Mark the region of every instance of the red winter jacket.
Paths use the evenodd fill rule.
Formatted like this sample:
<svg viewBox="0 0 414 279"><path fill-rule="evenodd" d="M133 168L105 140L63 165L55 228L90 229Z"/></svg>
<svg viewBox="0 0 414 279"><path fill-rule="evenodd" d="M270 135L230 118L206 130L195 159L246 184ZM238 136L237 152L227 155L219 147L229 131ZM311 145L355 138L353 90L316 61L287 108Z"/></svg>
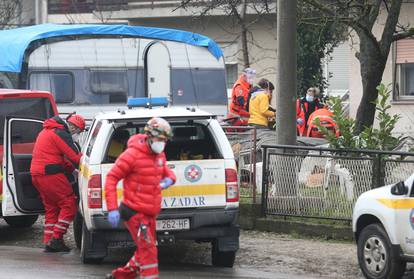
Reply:
<svg viewBox="0 0 414 279"><path fill-rule="evenodd" d="M74 171L74 165L78 165L82 155L75 146L67 126L63 120L60 117L56 116L46 120L43 125L43 129L39 134L36 140L33 152L30 171L32 175L44 175L60 173L66 171L70 173Z"/></svg>
<svg viewBox="0 0 414 279"><path fill-rule="evenodd" d="M123 203L134 210L149 216L156 216L160 212L161 206L161 192L160 181L167 176L175 182L176 178L175 174L166 166L166 158L164 152L157 154L153 152L147 142L147 135L139 134L130 138L128 142L128 147L118 158L106 177L105 186L105 194L108 211L114 210L118 208L117 195L116 187L119 181L123 179Z"/></svg>

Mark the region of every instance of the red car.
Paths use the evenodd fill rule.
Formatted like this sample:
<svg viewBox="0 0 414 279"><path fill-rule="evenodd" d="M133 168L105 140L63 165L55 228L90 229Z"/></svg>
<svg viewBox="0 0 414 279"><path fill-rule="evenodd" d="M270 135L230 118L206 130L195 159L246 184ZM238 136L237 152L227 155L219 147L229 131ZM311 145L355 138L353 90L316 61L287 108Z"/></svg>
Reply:
<svg viewBox="0 0 414 279"><path fill-rule="evenodd" d="M38 194L31 183L31 177L29 172L32 152L35 141L38 133L42 128L42 121L58 114L56 103L51 93L43 91L20 90L14 89L0 89L0 160L2 167L0 170L0 204L6 201L19 204L22 211L36 208L39 213L43 211L43 207L37 198ZM26 216L2 216L9 225L22 227L31 226L37 219L38 215L30 215ZM5 186L10 188L10 192L20 192L24 195L18 195L19 199L12 195L9 197L3 197L3 169L8 173L19 174L14 176L14 181L5 181ZM2 204L3 210L8 204ZM3 162L4 158L10 158L8 159Z"/></svg>

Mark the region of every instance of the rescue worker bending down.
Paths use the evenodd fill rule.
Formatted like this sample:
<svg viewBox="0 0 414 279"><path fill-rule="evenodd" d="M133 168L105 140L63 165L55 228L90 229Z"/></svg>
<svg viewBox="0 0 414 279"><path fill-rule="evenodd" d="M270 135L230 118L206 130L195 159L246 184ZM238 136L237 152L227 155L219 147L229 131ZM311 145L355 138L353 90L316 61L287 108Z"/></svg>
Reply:
<svg viewBox="0 0 414 279"><path fill-rule="evenodd" d="M274 89L274 85L266 79L261 79L258 84L260 88L256 91L251 94L249 105L250 118L249 119L248 124L260 128L268 128L269 118L275 118L275 112L270 109L269 105L272 97L272 93Z"/></svg>
<svg viewBox="0 0 414 279"><path fill-rule="evenodd" d="M63 235L65 234L77 211L76 197L72 187L64 173L71 174L78 165L82 155L74 144L72 135L81 133L85 128L85 122L83 117L79 115L72 115L65 121L57 116L46 120L43 125L43 129L39 134L36 140L33 152L30 170L33 184L40 194L45 209L44 242L46 252L67 252L71 249L66 246L63 240Z"/></svg>
<svg viewBox="0 0 414 279"><path fill-rule="evenodd" d="M140 274L140 278L158 278L158 260L156 242L156 220L161 208L161 190L166 189L175 183L176 175L167 167L164 149L167 141L172 135L171 127L167 121L161 118L151 118L145 126L145 134L134 135L129 139L127 149L119 156L114 165L107 175L105 185L105 196L108 209L108 220L113 227L117 227L120 217L125 221L125 225L129 231L137 247L135 253L126 265L112 271L106 278L126 279L135 278ZM117 192L117 183L123 179L123 199L118 209Z"/></svg>
<svg viewBox="0 0 414 279"><path fill-rule="evenodd" d="M246 107L248 102L248 95L256 75L256 71L250 68L246 68L242 73L238 79L233 86L230 106L230 110L228 116L229 119L231 119L231 125L236 126L247 125L250 115Z"/></svg>
<svg viewBox="0 0 414 279"><path fill-rule="evenodd" d="M308 124L309 117L314 111L319 109L323 107L323 104L320 103L319 99L315 96L318 90L316 87L312 87L307 90L307 94L303 97L297 100L296 106L297 120L297 132L299 136L306 136L308 128Z"/></svg>

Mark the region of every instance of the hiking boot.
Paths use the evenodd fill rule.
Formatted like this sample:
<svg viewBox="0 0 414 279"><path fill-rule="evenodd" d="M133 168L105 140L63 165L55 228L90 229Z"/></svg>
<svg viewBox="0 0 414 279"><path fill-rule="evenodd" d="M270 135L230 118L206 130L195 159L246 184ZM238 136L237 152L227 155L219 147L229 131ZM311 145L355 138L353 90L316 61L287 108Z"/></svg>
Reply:
<svg viewBox="0 0 414 279"><path fill-rule="evenodd" d="M52 238L48 243L45 248L45 252L69 252L71 249L65 245L65 244L62 238L56 239L57 238Z"/></svg>

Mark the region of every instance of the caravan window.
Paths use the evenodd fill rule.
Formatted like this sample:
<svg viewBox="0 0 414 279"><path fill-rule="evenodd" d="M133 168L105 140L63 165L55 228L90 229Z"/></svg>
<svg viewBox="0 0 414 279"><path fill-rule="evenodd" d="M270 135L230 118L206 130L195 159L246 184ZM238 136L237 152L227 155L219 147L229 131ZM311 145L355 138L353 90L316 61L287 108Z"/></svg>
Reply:
<svg viewBox="0 0 414 279"><path fill-rule="evenodd" d="M57 103L69 103L73 102L74 98L74 83L72 74L68 73L52 72L31 72L29 82L30 80L29 88L31 89L48 91L53 94Z"/></svg>
<svg viewBox="0 0 414 279"><path fill-rule="evenodd" d="M90 73L90 81L91 91L96 94L115 94L120 96L124 96L124 100L120 100L120 102L125 101L128 89L127 71L115 70L107 70L103 71L91 70Z"/></svg>

